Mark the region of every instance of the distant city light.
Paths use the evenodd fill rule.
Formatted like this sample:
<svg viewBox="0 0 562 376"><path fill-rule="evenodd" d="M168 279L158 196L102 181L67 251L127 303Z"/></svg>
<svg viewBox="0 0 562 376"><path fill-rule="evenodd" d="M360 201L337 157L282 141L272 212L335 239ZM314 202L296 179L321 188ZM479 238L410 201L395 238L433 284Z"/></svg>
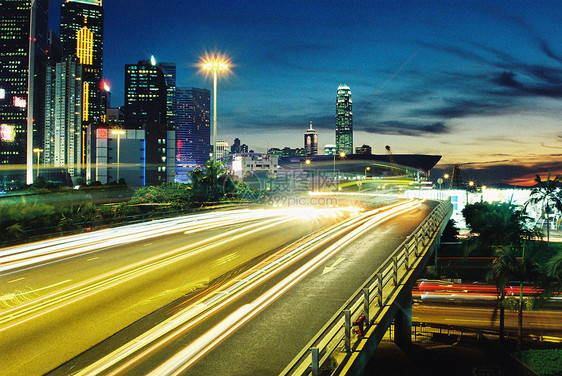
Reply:
<svg viewBox="0 0 562 376"><path fill-rule="evenodd" d="M15 127L11 125L5 124L1 124L0 127L0 140L4 141L5 142L13 142L15 139Z"/></svg>
<svg viewBox="0 0 562 376"><path fill-rule="evenodd" d="M26 108L27 104L27 102L25 98L14 96L13 100L13 104L15 107L22 108Z"/></svg>

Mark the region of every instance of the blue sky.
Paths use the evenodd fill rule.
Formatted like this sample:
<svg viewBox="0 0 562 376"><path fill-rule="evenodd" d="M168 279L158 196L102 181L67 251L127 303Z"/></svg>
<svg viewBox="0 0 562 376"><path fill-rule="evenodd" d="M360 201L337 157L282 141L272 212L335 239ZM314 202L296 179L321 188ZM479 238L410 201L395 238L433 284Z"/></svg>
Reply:
<svg viewBox="0 0 562 376"><path fill-rule="evenodd" d="M218 95L219 137L231 142L236 136L256 151L265 151L267 147L302 146L303 134L311 120L319 135L319 145L334 143L335 94L339 84L345 83L353 90L355 145L371 144L374 153L383 154L385 145L390 145L395 153L423 153L444 155L435 173L459 163L467 176L484 184L524 180L531 174L552 171L562 172L562 3L555 1L356 1L352 0L296 1L190 1L106 0L104 75L112 85L112 103L115 107L123 102L124 65L154 56L160 61L177 62L179 86L212 87L211 83L197 73L196 63L205 52L220 51L227 53L235 64L230 75L219 81ZM56 20L60 1L51 1L51 17Z"/></svg>

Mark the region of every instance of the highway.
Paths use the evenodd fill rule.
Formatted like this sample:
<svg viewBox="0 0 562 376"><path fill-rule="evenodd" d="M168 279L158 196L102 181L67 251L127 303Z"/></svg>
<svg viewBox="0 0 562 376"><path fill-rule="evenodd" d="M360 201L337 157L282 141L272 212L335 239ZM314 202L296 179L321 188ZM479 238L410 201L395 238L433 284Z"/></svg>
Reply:
<svg viewBox="0 0 562 376"><path fill-rule="evenodd" d="M359 211L357 207L314 209L239 210L202 214L103 231L96 233L0 250L0 338L2 375L40 375L66 362L49 374L155 374L272 374L280 371L377 266L427 215L433 205L407 202L384 209ZM261 360L264 350L269 353L268 363Z"/></svg>

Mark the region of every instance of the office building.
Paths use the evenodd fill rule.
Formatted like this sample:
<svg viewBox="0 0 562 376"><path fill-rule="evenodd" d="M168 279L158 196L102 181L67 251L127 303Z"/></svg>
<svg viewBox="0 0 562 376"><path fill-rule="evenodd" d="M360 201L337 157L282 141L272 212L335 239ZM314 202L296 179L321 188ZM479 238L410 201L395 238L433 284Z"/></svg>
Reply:
<svg viewBox="0 0 562 376"><path fill-rule="evenodd" d="M56 72L57 64L61 62L62 54L62 45L58 36L52 30L48 30L48 44L47 55L46 74L45 97L45 116L44 137L42 141L42 147L44 151L43 156L43 162L44 166L54 166L54 135L56 100L56 80L57 76Z"/></svg>
<svg viewBox="0 0 562 376"><path fill-rule="evenodd" d="M347 85L343 84L338 87L336 99L336 141L337 153L353 154L353 131L352 100L351 90Z"/></svg>
<svg viewBox="0 0 562 376"><path fill-rule="evenodd" d="M233 143L231 147L231 154L237 154L241 152L241 142L239 138L235 138Z"/></svg>
<svg viewBox="0 0 562 376"><path fill-rule="evenodd" d="M94 175L96 181L106 184L124 179L128 186L142 186L146 185L145 178L145 130L120 130L119 135L115 129L100 127L93 133L94 139L92 143L95 147L93 149L93 158L95 162L95 170Z"/></svg>
<svg viewBox="0 0 562 376"><path fill-rule="evenodd" d="M163 70L153 62L144 60L134 64L126 64L125 69L125 127L128 129L145 130L146 172L145 181L147 185L158 185L167 181L167 160L168 156L167 149L168 142L167 121L167 88Z"/></svg>
<svg viewBox="0 0 562 376"><path fill-rule="evenodd" d="M99 124L102 119L103 111L102 88L103 50L103 38L104 14L101 0L67 0L61 4L60 17L60 37L63 49L63 58L72 56L76 56L83 67L82 110L82 120L84 129L90 124Z"/></svg>
<svg viewBox="0 0 562 376"><path fill-rule="evenodd" d="M314 129L312 127L312 122L310 122L310 126L308 130L305 132L304 137L304 147L306 152L306 156L309 156L318 155L318 135Z"/></svg>
<svg viewBox="0 0 562 376"><path fill-rule="evenodd" d="M83 153L85 141L82 129L82 115L81 110L83 89L82 66L79 62L77 57L71 56L56 64L54 72L54 87L48 90L50 97L46 97L46 111L48 115L45 129L44 154L45 165L57 167L65 167L72 179L82 175L84 162Z"/></svg>
<svg viewBox="0 0 562 376"><path fill-rule="evenodd" d="M33 12L30 8L31 1L26 0L1 1L0 23L0 165L15 165L10 170L2 169L0 173L0 181L17 180L25 182L26 171L25 166L28 158L27 149L27 120L29 109L33 123L33 143L30 148L42 146L45 110L44 109L45 83L49 0L35 0ZM30 93L28 98L28 77L34 77L29 87Z"/></svg>
<svg viewBox="0 0 562 376"><path fill-rule="evenodd" d="M337 153L337 146L332 144L328 144L324 146L324 155L336 155Z"/></svg>
<svg viewBox="0 0 562 376"><path fill-rule="evenodd" d="M372 154L372 150L371 146L365 144L360 147L356 147L355 149L355 153L357 154L364 155L370 155Z"/></svg>
<svg viewBox="0 0 562 376"><path fill-rule="evenodd" d="M188 172L198 167L203 167L208 160L211 151L210 136L210 91L205 89L178 87L176 91L176 118L175 122L176 150L176 168L178 179L182 181L186 180Z"/></svg>
<svg viewBox="0 0 562 376"><path fill-rule="evenodd" d="M216 154L215 159L217 160L222 158L228 155L228 147L229 147L228 143L224 140L217 140L216 145Z"/></svg>

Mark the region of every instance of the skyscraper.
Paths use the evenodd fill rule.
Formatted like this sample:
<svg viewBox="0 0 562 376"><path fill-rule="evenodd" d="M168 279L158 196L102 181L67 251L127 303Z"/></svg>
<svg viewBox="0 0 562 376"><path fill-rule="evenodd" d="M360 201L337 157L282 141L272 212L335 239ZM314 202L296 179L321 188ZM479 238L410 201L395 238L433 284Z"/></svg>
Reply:
<svg viewBox="0 0 562 376"><path fill-rule="evenodd" d="M338 87L336 99L336 139L337 153L343 152L347 154L353 154L353 130L352 101L351 90L347 85L343 84Z"/></svg>
<svg viewBox="0 0 562 376"><path fill-rule="evenodd" d="M206 89L190 88L178 88L176 92L177 111L176 116L176 162L178 175L183 179L187 177L187 172L191 169L198 166L203 166L209 159L209 154L211 150L210 135L210 91Z"/></svg>
<svg viewBox="0 0 562 376"><path fill-rule="evenodd" d="M24 165L27 161L26 145L28 106L31 112L33 123L33 144L42 146L41 138L43 133L44 119L45 72L49 0L36 0L33 15L34 23L30 22L32 13L30 7L31 0L12 0L0 2L0 119L0 165ZM25 180L25 168L20 167L9 172L1 172L0 180L9 179ZM29 72L34 79L29 87L32 96L28 97L28 76Z"/></svg>
<svg viewBox="0 0 562 376"><path fill-rule="evenodd" d="M312 122L310 122L310 128L305 132L304 137L304 146L306 153L307 156L311 156L318 155L318 135L314 129L312 127Z"/></svg>
<svg viewBox="0 0 562 376"><path fill-rule="evenodd" d="M103 36L104 14L101 0L66 0L61 6L60 38L63 48L63 57L76 56L83 67L82 110L82 120L84 128L93 123L99 123L102 116L102 80L103 58Z"/></svg>
<svg viewBox="0 0 562 376"><path fill-rule="evenodd" d="M158 185L167 182L167 88L164 73L161 67L146 61L140 61L136 64L126 64L125 69L125 128L145 130L146 180L146 185Z"/></svg>
<svg viewBox="0 0 562 376"><path fill-rule="evenodd" d="M82 175L83 163L82 156L83 146L82 117L81 111L82 97L82 66L78 61L77 57L71 56L56 64L55 96L54 121L46 128L45 141L45 160L57 167L66 167L71 177L76 177Z"/></svg>

